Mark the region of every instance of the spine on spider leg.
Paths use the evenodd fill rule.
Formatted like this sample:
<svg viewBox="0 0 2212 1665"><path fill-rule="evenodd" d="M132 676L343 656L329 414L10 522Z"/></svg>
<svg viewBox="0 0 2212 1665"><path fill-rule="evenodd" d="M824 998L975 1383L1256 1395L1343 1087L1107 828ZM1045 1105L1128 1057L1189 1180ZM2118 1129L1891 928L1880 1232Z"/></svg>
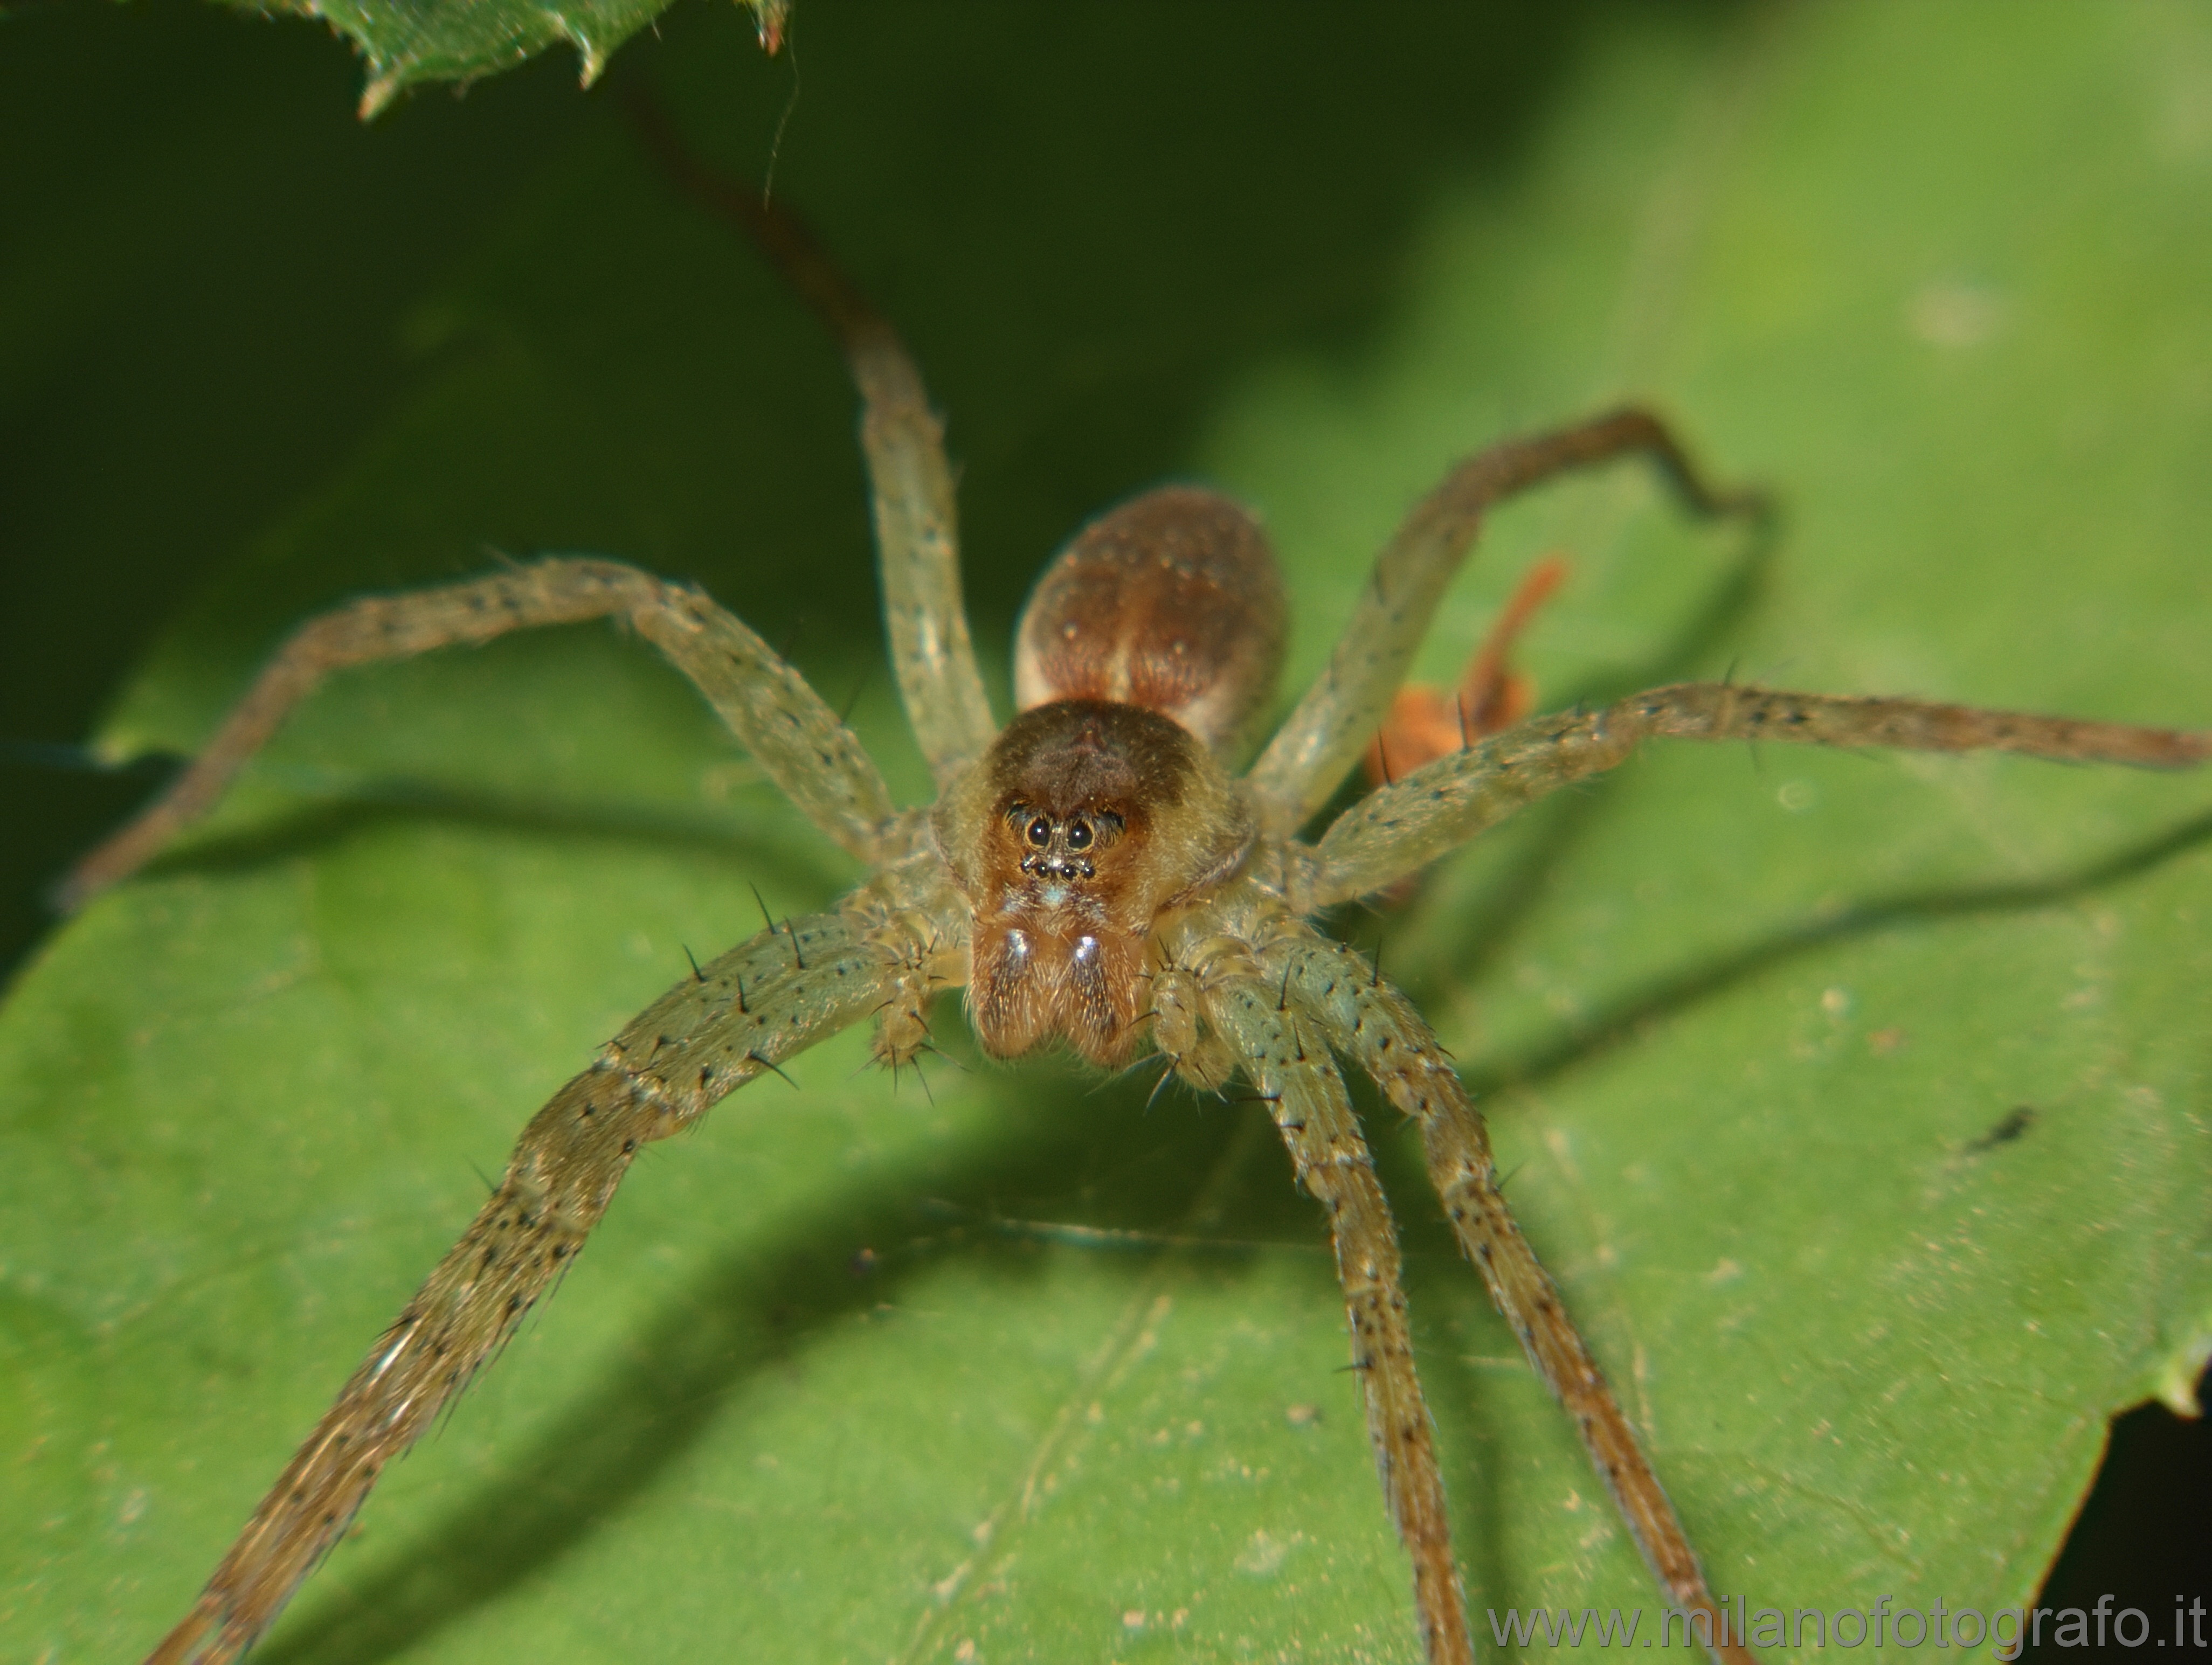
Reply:
<svg viewBox="0 0 2212 1665"><path fill-rule="evenodd" d="M1462 1247L1482 1273L1495 1305L1510 1324L1540 1379L1574 1418L1579 1437L1658 1582L1679 1606L1707 1614L1716 1639L1729 1634L1675 1512L1601 1370L1566 1313L1555 1286L1522 1234L1499 1190L1486 1126L1432 1033L1410 1004L1349 949L1314 935L1288 954L1281 973L1285 998L1298 1000L1321 1020L1331 1042L1358 1060L1392 1103L1421 1126L1426 1165ZM1738 1643L1722 1641L1713 1652L1729 1665L1747 1665L1753 1656Z"/></svg>
<svg viewBox="0 0 2212 1665"><path fill-rule="evenodd" d="M1395 1223L1336 1067L1317 1036L1310 1051L1299 1033L1298 1015L1286 1008L1275 986L1255 979L1237 978L1208 990L1207 1010L1235 1043L1260 1092L1268 1099L1301 1183L1328 1212L1378 1473L1389 1511L1413 1565L1416 1606L1430 1665L1471 1665L1473 1653L1463 1592L1454 1556L1432 1426L1416 1371Z"/></svg>
<svg viewBox="0 0 2212 1665"><path fill-rule="evenodd" d="M639 1147L687 1125L724 1094L872 1009L885 986L882 955L842 916L830 914L775 927L687 978L631 1024L533 1117L517 1144L498 1190L356 1371L223 1559L191 1613L152 1654L148 1665L221 1665L250 1648L340 1536L389 1462L404 1453L512 1336L524 1317L568 1266L608 1205Z"/></svg>

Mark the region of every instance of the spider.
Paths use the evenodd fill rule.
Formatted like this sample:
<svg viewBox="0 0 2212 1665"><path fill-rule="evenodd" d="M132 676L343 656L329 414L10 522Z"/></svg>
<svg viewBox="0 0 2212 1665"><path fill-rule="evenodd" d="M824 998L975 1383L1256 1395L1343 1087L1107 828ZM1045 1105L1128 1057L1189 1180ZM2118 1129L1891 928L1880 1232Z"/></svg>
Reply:
<svg viewBox="0 0 2212 1665"><path fill-rule="evenodd" d="M345 1385L154 1660L228 1661L250 1649L355 1516L385 1467L431 1426L572 1262L641 1146L691 1125L718 1099L848 1025L872 1022L876 1057L897 1069L928 1049L933 1003L961 989L983 1050L1009 1059L1056 1043L1107 1069L1146 1057L1204 1093L1244 1084L1269 1110L1300 1183L1327 1214L1384 1500L1409 1558L1423 1648L1431 1662L1470 1661L1474 1649L1407 1318L1395 1228L1345 1085L1349 1063L1416 1125L1443 1211L1541 1379L1563 1405L1667 1599L1695 1614L1717 1658L1746 1660L1650 1460L1506 1206L1481 1117L1426 1022L1372 963L1316 927L1332 906L1389 890L1522 806L1618 765L1652 737L2017 752L2045 758L2175 768L2212 755L2212 736L1940 705L1688 683L1511 726L1413 768L1304 838L1383 724L1435 606L1492 503L1568 470L1641 456L1699 516L1757 518L1761 499L1711 487L1659 420L1632 409L1482 451L1449 471L1387 544L1327 667L1241 774L1232 767L1273 702L1286 605L1264 534L1239 505L1196 487L1152 490L1080 530L1045 572L1017 630L1017 717L1001 729L986 702L960 597L951 469L917 370L893 330L843 280L795 221L692 171L685 179L737 213L839 336L858 385L896 682L939 793L928 808L899 809L854 734L787 663L705 595L609 560L552 558L445 588L360 601L303 626L165 796L78 866L66 889L73 905L125 878L208 808L299 701L331 672L547 624L622 619L694 681L772 781L870 876L830 911L771 925L693 972L627 1026L531 1120L489 1201Z"/></svg>

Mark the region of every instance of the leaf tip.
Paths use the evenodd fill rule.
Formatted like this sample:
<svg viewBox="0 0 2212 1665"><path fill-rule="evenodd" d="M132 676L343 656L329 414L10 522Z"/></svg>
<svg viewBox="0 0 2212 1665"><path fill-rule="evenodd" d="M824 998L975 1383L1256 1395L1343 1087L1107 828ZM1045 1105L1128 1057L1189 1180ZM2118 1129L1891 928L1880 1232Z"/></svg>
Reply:
<svg viewBox="0 0 2212 1665"><path fill-rule="evenodd" d="M581 89L589 90L605 72L611 48L620 44L620 35L605 43L595 38L590 31L556 8L547 12L559 36L571 43L579 55L579 83Z"/></svg>
<svg viewBox="0 0 2212 1665"><path fill-rule="evenodd" d="M772 58L777 55L786 38L792 6L791 0L746 0L755 12L759 43L764 53Z"/></svg>
<svg viewBox="0 0 2212 1665"><path fill-rule="evenodd" d="M392 70L373 74L365 85L357 106L357 118L364 123L373 120L388 106L402 87L404 76L398 70Z"/></svg>
<svg viewBox="0 0 2212 1665"><path fill-rule="evenodd" d="M2212 1329L2206 1329L2191 1336L2166 1359L2154 1383L2154 1396L2179 1417L2192 1420L2203 1414L2197 1389L2209 1363L2212 1363Z"/></svg>

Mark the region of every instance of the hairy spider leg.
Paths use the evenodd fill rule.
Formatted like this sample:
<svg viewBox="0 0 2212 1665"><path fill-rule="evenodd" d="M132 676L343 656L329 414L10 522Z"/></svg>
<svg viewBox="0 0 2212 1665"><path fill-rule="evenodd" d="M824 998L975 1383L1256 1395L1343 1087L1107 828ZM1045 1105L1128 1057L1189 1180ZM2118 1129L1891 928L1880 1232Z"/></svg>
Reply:
<svg viewBox="0 0 2212 1665"><path fill-rule="evenodd" d="M1814 744L1957 752L1994 748L2052 760L2177 768L2212 758L2212 734L2005 712L1933 702L1807 695L1716 683L1653 689L1599 711L1541 717L1427 766L1349 808L1319 840L1310 887L1292 898L1301 913L1388 888L1538 797L1621 763L1647 738L1770 739ZM1349 950L1300 928L1299 950L1279 971L1283 998L1312 1013L1331 1044L1358 1060L1395 1105L1420 1123L1429 1169L1463 1247L1478 1265L1541 1377L1565 1405L1653 1571L1679 1605L1711 1614L1721 1658L1749 1658L1732 1643L1665 1492L1498 1190L1484 1123L1419 1013ZM1279 949L1261 961L1272 971Z"/></svg>
<svg viewBox="0 0 2212 1665"><path fill-rule="evenodd" d="M1249 778L1264 828L1285 837L1306 824L1331 797L1382 722L1443 592L1470 547L1486 511L1497 502L1568 472L1630 455L1643 455L1656 467L1689 511L1701 517L1765 518L1770 505L1757 492L1722 492L1707 484L1661 421L1647 412L1629 408L1549 433L1495 445L1463 461L1412 511L1376 560L1372 573L1324 671L1295 707L1253 767Z"/></svg>
<svg viewBox="0 0 2212 1665"><path fill-rule="evenodd" d="M224 1665L252 1645L344 1530L386 1466L409 1449L506 1343L527 1312L570 1264L607 1207L640 1146L687 1128L724 1095L878 1008L896 970L861 917L849 911L799 918L763 932L690 974L633 1021L532 1119L516 1144L498 1190L360 1365L224 1557L193 1608L149 1656L149 1665Z"/></svg>
<svg viewBox="0 0 2212 1665"><path fill-rule="evenodd" d="M1293 900L1300 911L1310 911L1386 888L1531 802L1621 763L1646 739L1747 740L1954 753L1998 749L2048 760L2168 769L2193 766L2212 757L2212 732L2166 730L1905 699L1818 695L1727 684L1673 685L1632 696L1595 712L1557 714L1532 720L1478 746L1440 760L1353 804L1320 838L1311 876Z"/></svg>
<svg viewBox="0 0 2212 1665"><path fill-rule="evenodd" d="M1706 1615L1717 1659L1747 1665L1753 1656L1729 1635L1726 1614L1713 1597L1679 1517L1596 1361L1567 1315L1558 1290L1516 1224L1500 1189L1486 1124L1430 1027L1410 1002L1352 949L1303 927L1280 938L1261 964L1284 963L1279 974L1285 999L1307 1014L1328 1042L1366 1072L1392 1104L1420 1127L1426 1168L1463 1251L1481 1272L1497 1308L1510 1323L1540 1381L1566 1410L1647 1565L1674 1604Z"/></svg>
<svg viewBox="0 0 2212 1665"><path fill-rule="evenodd" d="M1291 914L1267 887L1246 881L1223 896L1216 908L1167 931L1154 990L1167 983L1171 995L1163 1050L1205 1061L1209 1046L1234 1051L1267 1095L1282 1056L1303 1066L1332 1050L1360 1065L1394 1105L1421 1126L1425 1164L1455 1234L1547 1390L1567 1410L1651 1571L1676 1605L1706 1614L1714 1656L1727 1665L1749 1665L1753 1656L1729 1632L1677 1516L1627 1420L1504 1199L1483 1123L1432 1032L1409 1002L1352 948L1324 937ZM1292 1142L1300 1176L1330 1209L1359 1363L1370 1370L1370 1437L1386 1495L1415 1566L1416 1597L1431 1662L1456 1665L1470 1659L1462 1596L1448 1548L1434 1549L1423 1499L1443 1492L1425 1409L1415 1437L1405 1415L1384 1415L1384 1408L1422 1404L1412 1354L1366 1347L1372 1315L1362 1306L1362 1268L1388 1267L1395 1293L1398 1252L1387 1208L1344 1212L1309 1178L1310 1156ZM1346 1109L1348 1129L1330 1123L1327 1138L1340 1163L1360 1135Z"/></svg>
<svg viewBox="0 0 2212 1665"><path fill-rule="evenodd" d="M658 163L683 191L741 227L836 336L864 401L860 439L868 465L886 625L896 678L912 730L940 788L988 748L997 731L976 663L962 591L953 477L944 447L942 423L932 410L918 366L894 329L841 271L802 221L744 184L708 167L684 144L659 106L639 87L624 88L624 104Z"/></svg>
<svg viewBox="0 0 2212 1665"><path fill-rule="evenodd" d="M622 615L699 685L767 772L821 828L863 860L875 857L891 808L878 772L842 722L757 636L697 590L665 582L617 561L556 558L464 584L358 602L309 621L289 639L198 757L154 804L78 863L55 894L70 910L139 868L177 832L205 813L296 704L332 671L489 639L512 630ZM842 275L801 221L701 166L679 143L651 103L634 97L630 106L661 161L686 189L737 220L839 340L862 399L861 442L869 472L887 632L902 702L918 743L941 786L982 754L996 733L975 660L961 590L951 472L918 368L894 330Z"/></svg>
<svg viewBox="0 0 2212 1665"><path fill-rule="evenodd" d="M1538 559L1524 573L1468 662L1458 685L1449 696L1426 684L1405 684L1395 692L1384 723L1363 754L1362 767L1370 789L1385 784L1437 759L1506 730L1532 714L1535 693L1532 680L1511 667L1512 646L1539 610L1571 573L1566 558L1555 553Z"/></svg>
<svg viewBox="0 0 2212 1665"><path fill-rule="evenodd" d="M964 977L964 924L910 818L896 816L876 765L824 701L752 632L702 593L610 560L556 557L441 590L363 599L307 622L290 637L198 759L159 800L78 864L59 893L72 906L130 875L212 804L292 709L332 671L490 639L514 629L623 617L697 685L768 774L824 832L857 857L892 863L837 913L775 926L690 976L635 1022L531 1122L499 1192L353 1379L154 1660L208 1665L234 1658L267 1628L361 1504L380 1471L487 1363L602 1214L638 1144L681 1128L726 1093L825 1035L875 1013L878 1055L897 1062L927 1040L922 1010L938 990ZM917 373L887 324L841 330L864 397L863 439L871 469L893 649L910 715L939 777L957 773L994 733L968 641L951 536L950 475ZM841 283L801 232L792 231L778 257L805 291L807 259ZM531 1237L526 1253L502 1249L500 1232Z"/></svg>
<svg viewBox="0 0 2212 1665"><path fill-rule="evenodd" d="M1301 1184L1323 1206L1330 1222L1337 1269L1348 1313L1352 1356L1366 1407L1369 1434L1388 1508L1413 1565L1415 1600L1426 1656L1435 1665L1463 1665L1474 1657L1463 1590L1454 1557L1432 1423L1415 1366L1396 1228L1340 1075L1308 1009L1266 976L1228 977L1207 990L1207 1014L1233 1043L1256 1090L1267 1099Z"/></svg>
<svg viewBox="0 0 2212 1665"><path fill-rule="evenodd" d="M294 631L195 760L153 803L78 863L58 890L62 905L71 909L137 870L176 833L205 814L297 705L334 671L401 659L447 646L480 645L512 631L616 616L652 643L698 687L766 773L822 831L864 861L876 857L893 808L880 772L852 732L798 674L747 627L696 589L670 583L618 562L556 556L447 587L361 599L312 620Z"/></svg>

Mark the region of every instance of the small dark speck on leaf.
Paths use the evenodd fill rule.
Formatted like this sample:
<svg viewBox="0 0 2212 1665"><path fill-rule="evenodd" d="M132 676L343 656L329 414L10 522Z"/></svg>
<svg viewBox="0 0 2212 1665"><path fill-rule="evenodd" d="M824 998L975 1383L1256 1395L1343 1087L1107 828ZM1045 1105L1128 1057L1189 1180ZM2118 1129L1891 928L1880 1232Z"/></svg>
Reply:
<svg viewBox="0 0 2212 1665"><path fill-rule="evenodd" d="M1984 1153L2017 1141L2029 1130L2036 1119L2037 1112L2032 1105L2022 1105L2015 1107L1996 1123L1982 1135L1967 1145L1965 1149L1970 1153Z"/></svg>

